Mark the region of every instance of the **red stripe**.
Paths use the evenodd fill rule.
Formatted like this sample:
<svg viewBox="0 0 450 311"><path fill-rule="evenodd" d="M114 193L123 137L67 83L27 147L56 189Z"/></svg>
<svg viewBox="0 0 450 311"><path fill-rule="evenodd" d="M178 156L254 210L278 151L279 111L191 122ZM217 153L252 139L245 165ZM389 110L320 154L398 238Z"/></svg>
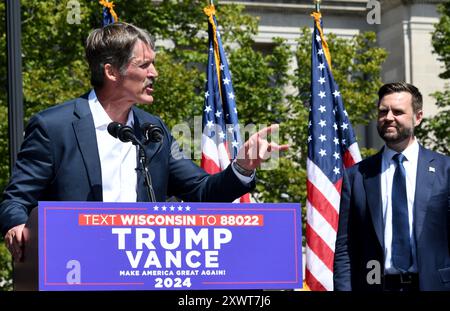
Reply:
<svg viewBox="0 0 450 311"><path fill-rule="evenodd" d="M241 203L248 203L252 202L250 200L250 196L248 192L247 194L246 194L242 196L241 195L240 202Z"/></svg>
<svg viewBox="0 0 450 311"><path fill-rule="evenodd" d="M312 275L308 269L306 269L305 274L305 279L308 286L312 291L326 291L326 288Z"/></svg>
<svg viewBox="0 0 450 311"><path fill-rule="evenodd" d="M352 155L351 154L349 149L347 149L343 156L344 167L347 168L355 164L356 163Z"/></svg>
<svg viewBox="0 0 450 311"><path fill-rule="evenodd" d="M311 250L315 253L330 270L333 271L334 252L315 231L308 222L306 225L306 236L307 244Z"/></svg>
<svg viewBox="0 0 450 311"><path fill-rule="evenodd" d="M307 196L308 200L312 205L325 219L337 232L338 220L338 214L334 207L330 203L324 195L307 179Z"/></svg>
<svg viewBox="0 0 450 311"><path fill-rule="evenodd" d="M203 153L202 152L201 166L207 173L211 174L215 174L220 172L221 170L219 166L210 158Z"/></svg>
<svg viewBox="0 0 450 311"><path fill-rule="evenodd" d="M343 178L340 178L334 185L339 194L341 193Z"/></svg>

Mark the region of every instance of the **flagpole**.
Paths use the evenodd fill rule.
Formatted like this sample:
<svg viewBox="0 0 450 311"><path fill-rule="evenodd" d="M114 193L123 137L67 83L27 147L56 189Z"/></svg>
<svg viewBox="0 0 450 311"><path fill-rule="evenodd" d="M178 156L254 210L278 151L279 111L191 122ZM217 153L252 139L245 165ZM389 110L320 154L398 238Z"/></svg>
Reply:
<svg viewBox="0 0 450 311"><path fill-rule="evenodd" d="M210 5L214 5L214 1L212 0L208 1L210 2Z"/></svg>
<svg viewBox="0 0 450 311"><path fill-rule="evenodd" d="M315 7L315 11L319 13L320 11L320 2L321 4L322 0L314 0Z"/></svg>

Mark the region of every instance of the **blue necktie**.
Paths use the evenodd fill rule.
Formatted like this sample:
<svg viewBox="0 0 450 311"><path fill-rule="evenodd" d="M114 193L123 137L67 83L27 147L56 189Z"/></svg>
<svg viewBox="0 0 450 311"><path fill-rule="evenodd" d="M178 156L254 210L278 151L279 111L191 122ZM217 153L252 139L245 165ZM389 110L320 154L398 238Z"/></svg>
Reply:
<svg viewBox="0 0 450 311"><path fill-rule="evenodd" d="M396 169L394 175L392 189L392 230L393 234L392 241L392 256L393 266L401 272L407 272L412 264L412 254L410 242L407 198L405 169L402 162L405 160L405 156L400 153L393 155L393 159L396 164Z"/></svg>

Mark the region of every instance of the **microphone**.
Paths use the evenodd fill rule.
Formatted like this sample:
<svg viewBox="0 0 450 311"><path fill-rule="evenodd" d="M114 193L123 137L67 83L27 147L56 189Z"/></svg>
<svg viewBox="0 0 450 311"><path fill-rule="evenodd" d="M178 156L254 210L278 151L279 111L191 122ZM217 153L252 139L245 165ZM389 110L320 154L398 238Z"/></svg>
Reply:
<svg viewBox="0 0 450 311"><path fill-rule="evenodd" d="M134 129L129 126L116 122L111 122L107 127L109 134L116 138L125 143L130 142L138 146L139 154L139 160L141 167L136 169L142 171L144 175L144 179L147 190L148 197L151 202L156 202L156 199L152 183L151 176L149 173L147 165L147 156L143 145L137 138L134 133ZM161 137L160 141L162 138L162 129L158 127ZM154 128L152 131L147 131L153 133L155 132ZM151 134L152 137L157 135L155 134Z"/></svg>
<svg viewBox="0 0 450 311"><path fill-rule="evenodd" d="M145 139L144 144L146 145L151 142L156 143L161 142L163 139L163 132L162 128L156 125L146 122L141 125L141 129L143 133Z"/></svg>
<svg viewBox="0 0 450 311"><path fill-rule="evenodd" d="M116 122L112 122L108 125L107 129L109 133L109 134L123 142L131 142L134 144L139 144L139 142L134 133L133 129L129 126Z"/></svg>

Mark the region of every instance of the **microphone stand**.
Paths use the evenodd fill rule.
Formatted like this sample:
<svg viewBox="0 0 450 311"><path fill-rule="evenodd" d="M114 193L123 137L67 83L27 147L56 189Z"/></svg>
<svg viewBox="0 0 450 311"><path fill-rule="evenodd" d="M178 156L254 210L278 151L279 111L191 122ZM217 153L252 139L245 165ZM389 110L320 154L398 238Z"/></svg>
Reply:
<svg viewBox="0 0 450 311"><path fill-rule="evenodd" d="M144 179L147 191L148 196L151 202L156 202L156 200L154 190L152 184L151 176L146 165L146 160L147 158L145 150L143 145L137 140L132 142L134 143L133 144L138 146L139 157L139 161L142 167L141 169L144 175Z"/></svg>

